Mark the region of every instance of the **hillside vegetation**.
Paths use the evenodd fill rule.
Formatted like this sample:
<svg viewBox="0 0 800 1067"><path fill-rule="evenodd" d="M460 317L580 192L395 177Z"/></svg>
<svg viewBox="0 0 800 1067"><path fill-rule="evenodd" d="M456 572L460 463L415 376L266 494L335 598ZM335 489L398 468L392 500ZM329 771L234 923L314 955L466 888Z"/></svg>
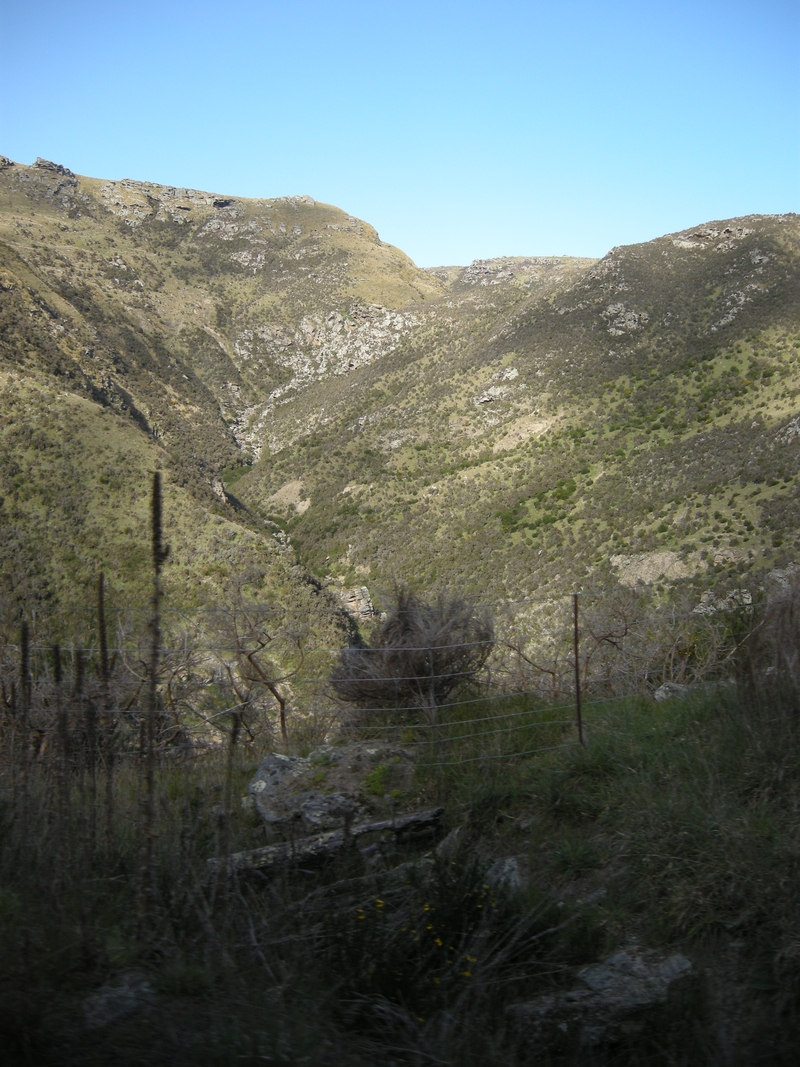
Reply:
<svg viewBox="0 0 800 1067"><path fill-rule="evenodd" d="M797 556L800 311L798 276L800 221L793 215L719 221L610 253L599 261L540 257L500 259L422 271L366 223L306 196L251 200L136 182L83 178L41 159L29 167L3 159L0 171L0 348L4 410L3 568L10 601L79 597L101 561L121 593L136 570L136 511L128 502L146 492L146 471L161 465L177 501L173 593L190 605L199 591L215 596L240 563L237 545L248 545L267 569L298 562L332 591L367 582L379 597L396 579L433 590L452 585L490 600L562 592L577 582L596 590L645 583L658 597L691 599L710 585L739 586L742 574L784 567ZM236 532L215 568L211 519Z"/></svg>
<svg viewBox="0 0 800 1067"><path fill-rule="evenodd" d="M229 871L224 860L239 849L263 849L265 827L246 793L262 751L233 727L235 709L215 721L226 740L209 748L190 744L197 717L179 705L166 721L169 736L156 767L136 749L142 710L107 715L96 656L83 682L40 668L26 695L20 663L21 707L4 715L0 754L0 1034L8 1064L227 1064L231 1062L335 1065L410 1064L596 1067L769 1067L796 1063L800 985L797 877L798 728L796 683L784 669L754 692L728 685L659 704L642 698L600 702L587 709L588 744L578 745L573 723L524 699L514 705L525 726L498 739L501 701L450 705L443 748L420 750L410 774L397 773L391 794L382 795L397 764L365 759L361 799L385 811L445 805L438 841L378 831L322 862L285 862L274 869ZM620 949L646 959L651 949L682 962L688 973L665 998L627 1006L615 1030L551 1010L542 1033L518 1009L570 996L586 966ZM358 729L344 727L333 745L305 737L316 788L337 773L336 751L358 752ZM284 850L303 847L295 827L266 827L269 839L290 832ZM408 746L425 731L404 726L387 731ZM376 752L373 733L360 755Z"/></svg>
<svg viewBox="0 0 800 1067"><path fill-rule="evenodd" d="M496 599L544 589L563 589L576 580L594 587L636 577L635 557L662 553L660 571L639 560L640 578L707 582L716 570L739 572L785 563L796 554L797 507L798 220L760 218L724 223L693 232L614 252L549 295L496 309L490 320L456 295L439 302L430 317L447 329L447 340L426 339L359 372L359 382L311 388L304 400L307 410L335 407L328 424L260 463L236 485L242 498L261 508L274 507L274 492L292 479L302 482L311 504L291 519L292 536L311 565L330 572L376 574L383 583L391 573L433 584L456 581Z"/></svg>
<svg viewBox="0 0 800 1067"><path fill-rule="evenodd" d="M173 564L169 569L174 602L188 606L218 597L229 579L251 567L261 567L263 594L303 599L308 583L280 529L226 496L220 473L237 470L254 455L247 437L255 406L292 377L284 353L286 332L319 327L320 309L379 300L392 307L430 298L443 288L441 281L418 271L402 253L380 242L372 228L306 197L250 202L132 182L104 182L76 177L62 167L41 161L29 168L0 159L0 372L3 415L2 573L12 616L23 602L53 611L60 605L85 604L98 570L104 567L120 603L141 599L142 510L152 469L163 468L167 476Z"/></svg>
<svg viewBox="0 0 800 1067"><path fill-rule="evenodd" d="M421 270L364 222L304 195L257 201L137 181L84 178L43 159L28 167L0 156L0 1033L9 1063L374 1064L793 1064L797 1057L800 939L796 908L798 777L798 449L800 445L800 219L795 215L721 220L592 259L522 256ZM517 1008L572 998L584 966L619 950L681 954L682 980L606 1033L571 1017L543 1037ZM274 823L261 810L263 756L300 758L310 806ZM318 837L295 835L322 812L335 821L340 850L293 863ZM379 608L399 604L365 641L343 607L346 592L370 620L368 584ZM418 817L441 841L397 832L397 814ZM171 545L155 613L150 558L163 567L162 537ZM265 836L286 862L262 866ZM449 631L434 626L448 602L455 612ZM576 722L576 688L587 699Z"/></svg>

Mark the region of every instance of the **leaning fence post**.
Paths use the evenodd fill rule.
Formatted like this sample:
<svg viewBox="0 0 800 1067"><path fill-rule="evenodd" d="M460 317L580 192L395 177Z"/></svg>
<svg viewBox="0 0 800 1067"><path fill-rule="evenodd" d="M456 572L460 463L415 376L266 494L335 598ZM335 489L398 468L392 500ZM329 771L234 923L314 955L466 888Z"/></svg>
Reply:
<svg viewBox="0 0 800 1067"><path fill-rule="evenodd" d="M32 694L32 676L30 660L30 633L27 621L22 621L20 637L20 653L19 684L22 718L21 730L22 736L22 780L21 839L24 845L28 845L29 835L31 756L31 735L30 725Z"/></svg>
<svg viewBox="0 0 800 1067"><path fill-rule="evenodd" d="M573 592L573 623L574 662L576 697L576 710L579 742L582 746L584 742L582 720L581 693L579 655L579 623L578 592Z"/></svg>
<svg viewBox="0 0 800 1067"><path fill-rule="evenodd" d="M104 718L102 741L106 760L105 797L105 849L107 858L111 857L113 841L115 736L116 722L111 709L110 686L110 675L105 608L105 589L104 574L101 570L98 580L98 602L97 606L102 698L102 706Z"/></svg>
<svg viewBox="0 0 800 1067"><path fill-rule="evenodd" d="M140 876L139 928L141 934L152 934L155 893L153 870L153 858L155 830L155 734L158 700L158 671L161 653L161 572L170 550L162 542L162 493L160 471L154 471L152 485L151 514L152 563L153 567L152 588L151 647L148 674L148 697L146 713L146 731L144 737L145 776L143 861Z"/></svg>
<svg viewBox="0 0 800 1067"><path fill-rule="evenodd" d="M428 699L430 711L430 723L433 729L433 738L439 766L439 796L440 802L445 794L443 747L439 731L439 720L437 699L435 687L434 660L432 649L428 649L429 667L430 678Z"/></svg>

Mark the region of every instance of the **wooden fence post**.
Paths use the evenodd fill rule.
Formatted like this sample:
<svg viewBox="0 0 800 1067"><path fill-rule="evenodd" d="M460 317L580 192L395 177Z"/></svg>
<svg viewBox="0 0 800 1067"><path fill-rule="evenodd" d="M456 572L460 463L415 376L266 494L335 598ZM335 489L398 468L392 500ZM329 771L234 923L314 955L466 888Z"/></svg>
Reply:
<svg viewBox="0 0 800 1067"><path fill-rule="evenodd" d="M579 655L579 621L578 592L573 592L574 650L574 663L576 694L576 708L578 733L580 745L584 745L583 727L582 723L581 690Z"/></svg>

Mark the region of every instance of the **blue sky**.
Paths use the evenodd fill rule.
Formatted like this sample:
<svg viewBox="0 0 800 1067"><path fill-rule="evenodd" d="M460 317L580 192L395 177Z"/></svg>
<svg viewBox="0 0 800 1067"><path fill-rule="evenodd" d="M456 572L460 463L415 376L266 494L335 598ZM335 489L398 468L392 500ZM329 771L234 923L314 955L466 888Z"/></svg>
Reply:
<svg viewBox="0 0 800 1067"><path fill-rule="evenodd" d="M800 211L800 6L793 0L563 0L547 3L506 0L328 0L193 2L185 0L0 0L0 61L3 72L0 153L29 164L38 154L95 177L138 178L249 197L307 193L366 219L422 266L515 254L602 254L612 246L647 239L704 221L744 214Z"/></svg>

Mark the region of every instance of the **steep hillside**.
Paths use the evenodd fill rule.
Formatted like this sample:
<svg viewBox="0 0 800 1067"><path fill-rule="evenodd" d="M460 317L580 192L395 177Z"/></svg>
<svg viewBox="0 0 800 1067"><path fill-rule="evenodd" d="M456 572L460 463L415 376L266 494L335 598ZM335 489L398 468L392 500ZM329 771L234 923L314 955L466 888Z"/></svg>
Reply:
<svg viewBox="0 0 800 1067"><path fill-rule="evenodd" d="M162 440L185 468L194 464L209 483L215 467L233 460L240 444L261 445L251 430L258 407L274 393L284 396L310 378L339 373L379 354L381 343L396 345L394 311L430 298L445 289L439 279L417 269L401 252L381 242L372 227L304 196L253 202L129 181L107 182L77 177L63 167L43 161L26 168L0 158L0 238L4 275L5 358L49 372L54 368L95 388L98 398L132 413L143 428Z"/></svg>
<svg viewBox="0 0 800 1067"><path fill-rule="evenodd" d="M563 257L508 258L422 271L357 218L305 196L250 200L137 182L87 179L45 160L26 167L0 157L0 348L4 465L2 558L7 597L66 604L84 592L101 562L113 571L120 593L145 580L141 559L147 472L161 465L173 492L176 552L172 595L187 606L222 592L227 580L250 560L264 567L263 591L307 588L306 566L334 591L365 581L378 592L400 578L428 587L455 584L491 599L590 585L649 583L656 592L735 581L734 574L784 565L797 557L800 352L799 220L796 215L726 220L611 252L599 262Z"/></svg>
<svg viewBox="0 0 800 1067"><path fill-rule="evenodd" d="M268 571L263 589L282 589L284 564L297 563L279 527L225 492L220 474L232 481L257 458L326 422L317 395L336 395L354 372L425 341L440 329L427 313L448 291L447 281L415 267L403 253L381 242L371 226L306 196L252 201L131 181L103 181L77 176L61 165L39 160L28 168L0 156L0 372L2 376L4 483L2 510L4 591L11 604L72 605L85 600L100 565L109 568L112 587L141 600L148 587L143 552L148 471L162 466L176 493L173 518L186 534L174 547L173 598L186 606L221 593L227 579L257 558ZM519 305L549 274L524 271L502 305ZM223 552L217 537L205 537L210 523L232 524L250 548L239 553L232 533ZM458 303L482 308L487 302L459 296Z"/></svg>
<svg viewBox="0 0 800 1067"><path fill-rule="evenodd" d="M175 600L189 605L219 593L233 573L257 564L266 571L264 590L287 592L302 604L306 581L290 570L297 562L280 531L226 496L219 472L238 468L261 450L255 415L271 398L380 354L380 345L395 343L382 323L398 309L444 290L442 282L415 268L403 254L381 242L371 227L307 197L252 202L136 182L103 182L74 175L64 167L41 160L29 168L0 157L0 358L3 462L2 543L4 590L12 610L23 599L53 609L85 601L99 566L107 566L112 586L127 598L146 596L145 526L148 471L163 466L173 491L166 508L172 509L174 564L170 569ZM334 325L341 308L359 323L343 345ZM330 334L332 342L320 350L318 334Z"/></svg>
<svg viewBox="0 0 800 1067"><path fill-rule="evenodd" d="M150 471L166 467L170 458L158 442L109 407L38 377L5 372L0 373L0 407L4 414L0 435L1 506L0 547L3 581L0 623L13 622L22 603L39 621L39 630L70 639L84 637L94 622L96 574L105 568L112 599L135 628L146 618L150 591L149 538L150 506ZM290 595L297 603L312 606L319 592L298 574L293 552L254 522L244 522L229 508L205 505L175 477L169 478L164 492L165 534L171 548L172 564L165 570L168 606L189 609L222 599L231 579L246 574L253 593Z"/></svg>
<svg viewBox="0 0 800 1067"><path fill-rule="evenodd" d="M464 272L442 269L452 294L434 304L403 351L363 370L335 392L307 391L300 424L316 432L255 466L236 491L258 508L282 512L306 560L344 582L368 573L387 585L392 575L433 584L457 580L473 591L503 597L583 583L706 581L714 574L776 566L794 558L799 524L797 474L800 313L798 266L800 224L794 217L733 219L610 253L596 265L516 304L509 293L517 276L495 264L492 288L484 284L490 265ZM282 486L302 486L301 505L287 506ZM469 301L470 273L479 277L481 300ZM294 407L275 426L288 428Z"/></svg>

